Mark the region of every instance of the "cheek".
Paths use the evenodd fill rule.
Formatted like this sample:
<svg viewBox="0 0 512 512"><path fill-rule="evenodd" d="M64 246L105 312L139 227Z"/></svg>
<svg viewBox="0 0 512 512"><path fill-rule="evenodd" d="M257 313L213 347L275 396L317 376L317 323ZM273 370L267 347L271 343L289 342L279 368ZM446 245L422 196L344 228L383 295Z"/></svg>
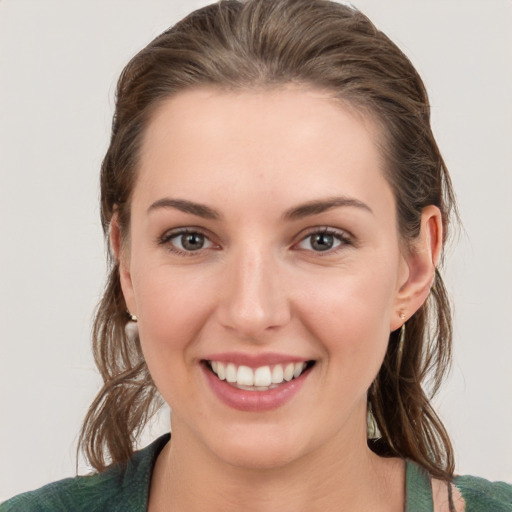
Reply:
<svg viewBox="0 0 512 512"><path fill-rule="evenodd" d="M194 348L200 332L210 313L211 302L206 291L205 277L188 275L184 273L175 273L164 267L146 267L142 271L134 272L133 280L138 312L140 338L144 356L155 384L166 401L172 406L174 402L176 385L183 390L193 389L187 383L191 377L190 370L196 362L194 358Z"/></svg>
<svg viewBox="0 0 512 512"><path fill-rule="evenodd" d="M208 276L196 272L176 271L163 265L151 267L147 266L140 271L134 273L133 281L139 316L140 326L154 342L164 343L170 347L181 345L182 340L190 340L208 315L211 301L208 297Z"/></svg>
<svg viewBox="0 0 512 512"><path fill-rule="evenodd" d="M321 342L329 363L341 366L347 378L359 382L366 380L369 385L380 368L387 348L390 330L390 319L393 311L394 297L393 293L395 281L386 273L373 269L358 275L342 276L338 279L315 280L304 294L301 309L301 318L314 337Z"/></svg>

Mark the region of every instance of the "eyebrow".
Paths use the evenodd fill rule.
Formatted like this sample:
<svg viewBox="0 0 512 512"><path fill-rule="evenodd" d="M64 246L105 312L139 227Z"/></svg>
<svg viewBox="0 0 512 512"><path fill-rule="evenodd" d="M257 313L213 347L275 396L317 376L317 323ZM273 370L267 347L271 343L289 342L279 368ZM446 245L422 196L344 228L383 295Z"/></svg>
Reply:
<svg viewBox="0 0 512 512"><path fill-rule="evenodd" d="M222 217L220 213L213 209L205 205L186 200L180 199L163 198L153 202L148 209L148 213L161 208L173 208L181 211L185 213L189 213L206 219L217 220Z"/></svg>
<svg viewBox="0 0 512 512"><path fill-rule="evenodd" d="M305 217L322 213L331 209L341 207L353 207L365 210L373 214L373 212L369 206L363 202L354 198L343 196L339 196L323 199L310 201L290 209L285 212L281 218L285 221L292 221L299 220ZM173 208L183 212L192 214L206 219L215 220L221 219L222 215L214 209L206 205L182 199L163 198L153 202L148 209L148 213L161 208Z"/></svg>
<svg viewBox="0 0 512 512"><path fill-rule="evenodd" d="M353 207L365 210L372 214L374 213L369 206L363 202L357 199L344 196L339 196L318 200L314 200L292 208L286 211L283 215L283 220L290 221L298 220L308 216L319 214L334 208L341 207Z"/></svg>

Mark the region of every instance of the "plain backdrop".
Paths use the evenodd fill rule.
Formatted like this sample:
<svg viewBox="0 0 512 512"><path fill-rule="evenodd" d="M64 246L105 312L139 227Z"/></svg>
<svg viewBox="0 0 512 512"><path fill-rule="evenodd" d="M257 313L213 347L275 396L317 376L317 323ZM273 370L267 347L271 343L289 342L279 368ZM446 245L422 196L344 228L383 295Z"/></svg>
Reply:
<svg viewBox="0 0 512 512"><path fill-rule="evenodd" d="M81 420L100 383L89 351L92 312L101 294L105 272L105 252L99 220L98 197L98 170L108 142L115 84L122 67L136 51L185 14L207 2L178 0L1 0L0 11L0 500L75 473L75 445ZM454 181L465 229L456 247L447 252L447 283L456 306L455 329L455 361L451 377L435 401L455 444L458 471L512 482L512 169L512 3L508 0L386 0L363 0L354 2L407 53L423 77L431 96L434 130ZM166 410L140 443L144 444L170 427Z"/></svg>

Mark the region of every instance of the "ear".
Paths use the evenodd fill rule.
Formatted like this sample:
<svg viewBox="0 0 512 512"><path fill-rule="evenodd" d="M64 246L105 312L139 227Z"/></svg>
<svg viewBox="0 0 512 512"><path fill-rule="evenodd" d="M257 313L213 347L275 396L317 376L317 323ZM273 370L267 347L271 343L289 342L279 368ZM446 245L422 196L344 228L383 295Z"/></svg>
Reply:
<svg viewBox="0 0 512 512"><path fill-rule="evenodd" d="M130 260L129 249L123 241L117 212L115 213L110 221L109 234L110 249L113 256L119 266L120 283L127 307L129 313L133 315L137 315L135 299L130 270Z"/></svg>
<svg viewBox="0 0 512 512"><path fill-rule="evenodd" d="M404 256L407 269L406 276L399 289L396 299L395 311L392 316L391 323L391 331L398 329L422 306L428 297L435 277L435 272L441 256L443 235L442 218L439 208L432 204L422 210L420 232L417 238Z"/></svg>

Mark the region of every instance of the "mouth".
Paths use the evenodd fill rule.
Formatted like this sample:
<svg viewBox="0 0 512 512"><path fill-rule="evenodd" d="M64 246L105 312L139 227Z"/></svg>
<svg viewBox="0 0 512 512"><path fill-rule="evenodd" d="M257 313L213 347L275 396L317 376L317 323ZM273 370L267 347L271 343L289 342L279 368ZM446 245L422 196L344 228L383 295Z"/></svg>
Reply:
<svg viewBox="0 0 512 512"><path fill-rule="evenodd" d="M310 370L315 364L314 360L298 362L290 362L282 364L265 365L254 368L244 365L239 365L233 362L229 362L209 360L203 360L203 362L209 372L213 373L218 379L225 382L235 388L245 391L267 391L278 388L284 384L299 378L302 375Z"/></svg>

